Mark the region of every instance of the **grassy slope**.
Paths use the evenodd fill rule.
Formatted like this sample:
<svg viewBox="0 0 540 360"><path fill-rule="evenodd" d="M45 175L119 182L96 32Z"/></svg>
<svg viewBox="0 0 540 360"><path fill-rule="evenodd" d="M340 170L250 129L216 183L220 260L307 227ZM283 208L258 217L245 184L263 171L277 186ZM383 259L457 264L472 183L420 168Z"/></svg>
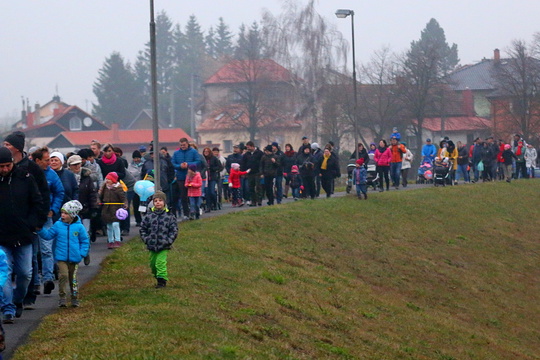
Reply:
<svg viewBox="0 0 540 360"><path fill-rule="evenodd" d="M316 358L405 359L539 359L540 333L537 320L540 308L538 235L540 231L538 197L540 182L517 181L511 184L502 183L374 194L367 202L352 197L300 202L284 206L258 209L182 225L180 240L169 256L170 287L156 291L147 266L147 255L141 242L133 241L109 257L101 274L82 291L82 308L64 310L46 318L29 343L17 352L15 359L60 358L97 359L312 359Z"/></svg>

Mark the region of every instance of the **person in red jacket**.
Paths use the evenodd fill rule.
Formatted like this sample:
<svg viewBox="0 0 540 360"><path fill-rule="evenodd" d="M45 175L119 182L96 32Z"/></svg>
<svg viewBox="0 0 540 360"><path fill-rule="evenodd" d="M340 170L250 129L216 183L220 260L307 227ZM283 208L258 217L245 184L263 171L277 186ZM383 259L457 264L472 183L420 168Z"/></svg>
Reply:
<svg viewBox="0 0 540 360"><path fill-rule="evenodd" d="M392 156L391 151L387 144L386 140L383 139L379 141L379 147L375 150L374 160L376 164L376 169L379 175L380 181L380 185L379 192L384 191L383 184L383 176L386 183L386 190L389 191L389 173L391 158Z"/></svg>
<svg viewBox="0 0 540 360"><path fill-rule="evenodd" d="M230 172L229 177L229 186L231 190L232 194L232 206L234 207L238 206L239 207L243 206L244 204L240 195L241 181L241 176L248 174L252 169L248 169L245 171L240 171L240 164L236 163L232 163Z"/></svg>
<svg viewBox="0 0 540 360"><path fill-rule="evenodd" d="M396 136L392 136L390 149L391 151L390 172L390 176L392 180L393 185L397 191L399 188L401 171L403 156L407 151L407 150L403 144L401 144Z"/></svg>
<svg viewBox="0 0 540 360"><path fill-rule="evenodd" d="M187 189L187 194L189 199L190 207L190 220L196 219L200 219L200 208L202 200L202 178L200 174L197 170L197 165L191 164L188 167L187 175L185 181L185 186Z"/></svg>

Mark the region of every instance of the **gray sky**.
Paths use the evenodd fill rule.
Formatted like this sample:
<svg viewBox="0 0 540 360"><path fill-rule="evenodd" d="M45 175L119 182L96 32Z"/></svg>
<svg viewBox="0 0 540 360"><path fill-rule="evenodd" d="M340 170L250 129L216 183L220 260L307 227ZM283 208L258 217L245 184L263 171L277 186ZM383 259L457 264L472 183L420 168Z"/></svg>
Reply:
<svg viewBox="0 0 540 360"><path fill-rule="evenodd" d="M141 0L33 0L3 1L0 17L1 36L0 41L0 116L21 112L21 96L29 98L32 106L37 102L43 104L52 99L57 85L59 94L65 102L77 105L83 109L91 109L91 102L95 100L92 87L105 58L116 50L133 63L138 52L149 39L149 1ZM366 62L373 52L386 45L396 52L406 51L412 40L417 40L429 19L434 17L444 29L448 43L457 43L461 64L473 63L485 57L491 59L494 48L506 49L513 39L531 40L533 33L540 30L538 19L540 12L540 2L529 0L383 0L361 1L339 0L317 0L318 12L328 18L350 40L351 34L350 19L337 19L333 13L340 7L355 10L355 37L357 62ZM156 14L163 8L175 24L185 25L190 15L194 14L204 30L216 24L221 15L235 34L241 22L248 24L260 19L263 6L275 14L281 13L282 4L281 0L236 0L232 1L192 0L155 0Z"/></svg>

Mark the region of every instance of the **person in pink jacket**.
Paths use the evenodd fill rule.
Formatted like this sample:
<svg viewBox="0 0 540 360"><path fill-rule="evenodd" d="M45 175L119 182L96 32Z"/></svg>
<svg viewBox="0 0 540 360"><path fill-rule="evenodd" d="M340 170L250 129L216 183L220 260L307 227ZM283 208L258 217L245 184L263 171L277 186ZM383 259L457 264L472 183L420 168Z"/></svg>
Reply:
<svg viewBox="0 0 540 360"><path fill-rule="evenodd" d="M386 186L386 190L389 191L389 175L390 163L392 158L392 154L390 149L387 144L387 143L384 139L379 141L379 145L375 152L374 159L376 165L376 169L379 175L380 183L379 192L384 192L383 183L383 175Z"/></svg>
<svg viewBox="0 0 540 360"><path fill-rule="evenodd" d="M200 208L202 200L202 178L200 174L197 170L197 166L191 163L188 168L187 176L185 182L185 187L187 188L189 201L190 205L190 220L196 219L200 219Z"/></svg>

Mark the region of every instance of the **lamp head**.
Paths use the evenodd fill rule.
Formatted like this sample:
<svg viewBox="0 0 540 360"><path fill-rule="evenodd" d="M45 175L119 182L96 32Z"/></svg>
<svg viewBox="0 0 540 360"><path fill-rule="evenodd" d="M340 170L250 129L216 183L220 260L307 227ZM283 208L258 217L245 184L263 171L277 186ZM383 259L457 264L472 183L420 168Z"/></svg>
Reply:
<svg viewBox="0 0 540 360"><path fill-rule="evenodd" d="M345 18L349 16L350 15L354 15L354 11L349 9L338 9L337 11L336 9L335 15L339 18Z"/></svg>

